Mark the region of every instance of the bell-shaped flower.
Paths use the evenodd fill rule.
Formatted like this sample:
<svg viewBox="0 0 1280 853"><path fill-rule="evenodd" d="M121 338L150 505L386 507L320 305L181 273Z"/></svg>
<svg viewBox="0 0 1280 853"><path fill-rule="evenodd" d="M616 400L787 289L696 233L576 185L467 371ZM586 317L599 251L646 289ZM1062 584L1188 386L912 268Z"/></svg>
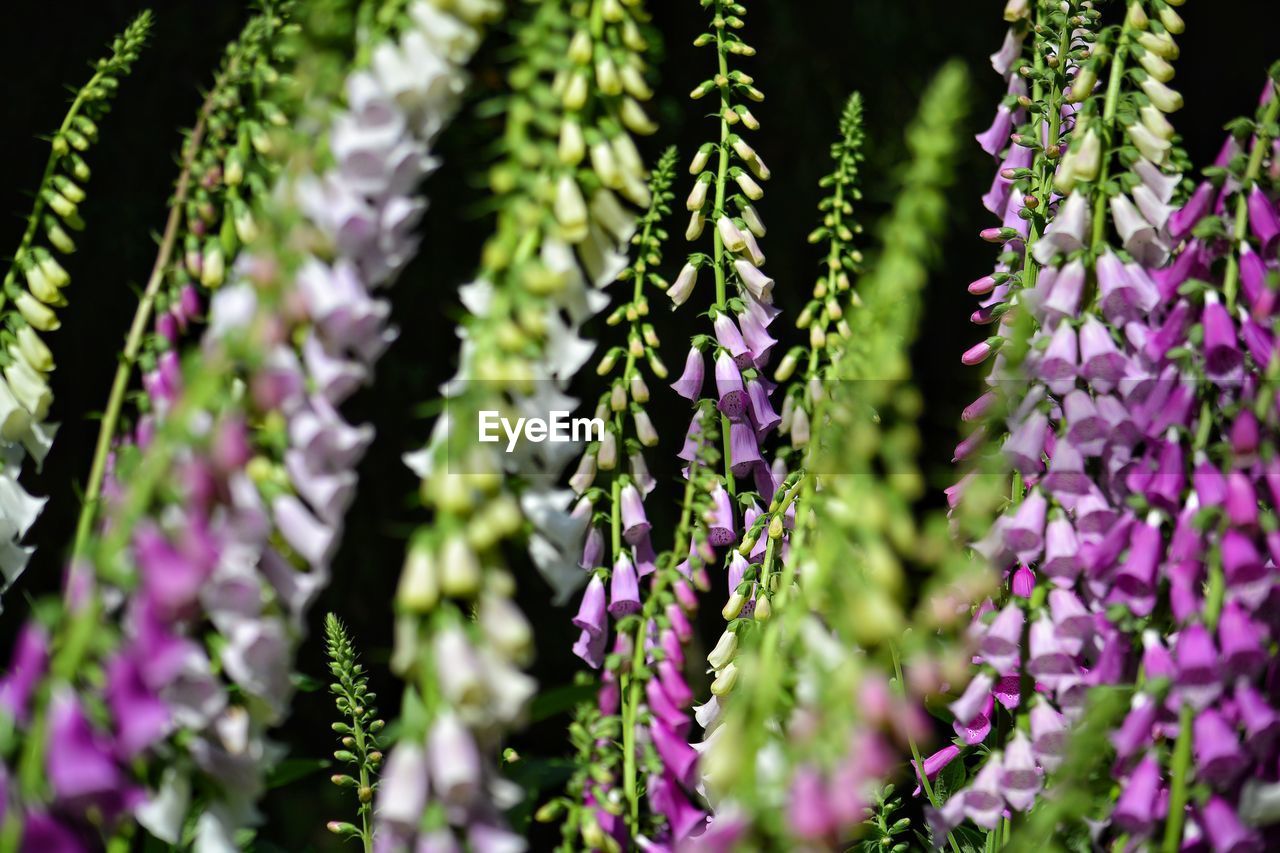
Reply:
<svg viewBox="0 0 1280 853"><path fill-rule="evenodd" d="M637 573L630 559L626 554L621 554L614 565L611 576L608 612L616 619L639 612L641 608L639 594Z"/></svg>

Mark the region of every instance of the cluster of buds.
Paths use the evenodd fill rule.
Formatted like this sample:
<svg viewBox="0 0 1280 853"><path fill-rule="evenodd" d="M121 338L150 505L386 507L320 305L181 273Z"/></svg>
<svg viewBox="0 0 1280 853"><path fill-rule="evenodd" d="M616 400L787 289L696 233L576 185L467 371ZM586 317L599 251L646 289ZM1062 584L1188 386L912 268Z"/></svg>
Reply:
<svg viewBox="0 0 1280 853"><path fill-rule="evenodd" d="M84 187L92 175L84 157L98 137L98 124L107 113L121 81L129 72L149 36L153 18L144 11L113 41L110 54L96 62L91 79L79 90L60 128L53 136L44 179L36 192L34 207L0 292L0 308L4 309L4 328L0 335L0 444L5 462L0 470L0 486L7 496L0 517L3 540L0 550L0 584L5 590L23 572L34 549L20 544L46 502L29 495L19 482L22 464L27 455L39 466L50 449L57 426L46 422L53 400L48 375L56 368L53 352L41 336L61 328L56 309L68 304L64 293L72 278L56 256L75 253L75 242L68 232L86 227L78 208L86 199Z"/></svg>

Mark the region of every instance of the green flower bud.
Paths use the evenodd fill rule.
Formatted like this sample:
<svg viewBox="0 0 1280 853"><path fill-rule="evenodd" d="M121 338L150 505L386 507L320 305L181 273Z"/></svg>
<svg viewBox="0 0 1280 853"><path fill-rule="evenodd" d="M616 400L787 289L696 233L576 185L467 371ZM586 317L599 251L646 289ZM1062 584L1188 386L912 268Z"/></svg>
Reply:
<svg viewBox="0 0 1280 853"><path fill-rule="evenodd" d="M27 292L20 292L14 299L15 306L21 315L31 326L40 331L54 331L61 327L60 321L55 313Z"/></svg>

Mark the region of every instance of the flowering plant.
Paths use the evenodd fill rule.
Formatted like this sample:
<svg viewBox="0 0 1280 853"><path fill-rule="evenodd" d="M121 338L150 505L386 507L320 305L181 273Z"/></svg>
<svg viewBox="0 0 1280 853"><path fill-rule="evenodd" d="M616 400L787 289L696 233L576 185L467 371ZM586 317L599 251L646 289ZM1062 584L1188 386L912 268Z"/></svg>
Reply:
<svg viewBox="0 0 1280 853"><path fill-rule="evenodd" d="M1184 99L1171 85L1188 28L1174 0L1007 0L1003 45L989 58L1004 90L990 128L962 142L975 87L960 60L912 80L913 117L903 133L884 118L895 80L860 79L816 142L805 130L811 99L779 98L793 69L765 60L811 12L731 0L685 0L680 11L637 0L260 0L222 55L179 151L164 222L108 387L90 389L101 414L92 446L54 440L55 359L80 306L65 297L100 216L85 190L92 147L121 132L106 109L144 62L155 19L143 12L111 45L59 125L0 294L0 557L11 651L0 679L0 851L332 849L478 851L1061 849L1262 851L1280 839L1277 565L1280 557L1276 294L1280 286L1280 64L1207 166L1174 121ZM947 243L971 152L999 164L981 203L995 267L967 286L983 336L959 360L983 373L953 454L937 451L953 427L935 344L959 338L943 309L966 250ZM82 474L62 535L41 519L42 463L64 457ZM817 201L817 224L785 214Z"/></svg>

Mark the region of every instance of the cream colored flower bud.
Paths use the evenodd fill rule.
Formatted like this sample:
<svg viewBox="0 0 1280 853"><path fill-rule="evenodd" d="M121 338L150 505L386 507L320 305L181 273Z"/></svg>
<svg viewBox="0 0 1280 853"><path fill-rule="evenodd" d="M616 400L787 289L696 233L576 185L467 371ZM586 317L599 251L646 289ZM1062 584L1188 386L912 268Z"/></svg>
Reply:
<svg viewBox="0 0 1280 853"><path fill-rule="evenodd" d="M582 161L586 153L584 137L580 124L576 120L568 119L561 123L557 155L561 163L567 166L576 166Z"/></svg>
<svg viewBox="0 0 1280 853"><path fill-rule="evenodd" d="M33 266L26 271L27 287L32 295L41 302L48 305L66 304L60 293L39 266Z"/></svg>
<svg viewBox="0 0 1280 853"><path fill-rule="evenodd" d="M565 109L572 111L581 110L586 103L589 91L589 87L586 75L580 72L575 72L569 76L562 95L562 104Z"/></svg>
<svg viewBox="0 0 1280 853"><path fill-rule="evenodd" d="M616 65L610 57L605 56L596 63L595 69L597 85L603 95L614 96L621 94L623 90L623 83Z"/></svg>
<svg viewBox="0 0 1280 853"><path fill-rule="evenodd" d="M435 607L440 597L440 585L439 572L431 548L425 541L417 540L411 544L405 558L397 590L396 603L401 609L418 613L427 613Z"/></svg>
<svg viewBox="0 0 1280 853"><path fill-rule="evenodd" d="M1156 136L1144 123L1135 123L1125 128L1126 134L1143 157L1157 165L1163 164L1171 148L1171 143L1166 139Z"/></svg>
<svg viewBox="0 0 1280 853"><path fill-rule="evenodd" d="M1133 29L1146 30L1149 26L1149 19L1144 9L1140 0L1130 0L1125 19L1125 25Z"/></svg>
<svg viewBox="0 0 1280 853"><path fill-rule="evenodd" d="M762 188L745 172L739 171L735 178L735 180L743 194L753 201L762 198L764 194Z"/></svg>
<svg viewBox="0 0 1280 853"><path fill-rule="evenodd" d="M650 391L642 376L638 372L631 377L629 382L631 398L637 402L642 404L648 402L650 398Z"/></svg>
<svg viewBox="0 0 1280 853"><path fill-rule="evenodd" d="M617 467L618 459L618 446L617 437L614 432L606 430L599 446L596 459L598 469L602 471L611 471Z"/></svg>
<svg viewBox="0 0 1280 853"><path fill-rule="evenodd" d="M611 140L615 156L621 170L634 178L643 179L646 175L646 168L642 157L630 135L625 133L620 133Z"/></svg>
<svg viewBox="0 0 1280 853"><path fill-rule="evenodd" d="M1138 58L1138 62L1151 77L1163 83L1169 82L1174 76L1174 69L1171 64L1153 52L1143 52Z"/></svg>
<svg viewBox="0 0 1280 853"><path fill-rule="evenodd" d="M9 441L19 441L31 426L31 417L29 413L18 401L7 384L0 380L0 436Z"/></svg>
<svg viewBox="0 0 1280 853"><path fill-rule="evenodd" d="M14 298L14 304L23 318L33 327L40 331L53 331L60 328L60 322L56 314L30 294L25 292L21 292Z"/></svg>
<svg viewBox="0 0 1280 853"><path fill-rule="evenodd" d="M689 173L692 175L697 175L705 169L708 163L713 146L709 143L699 148L696 152L689 166Z"/></svg>
<svg viewBox="0 0 1280 853"><path fill-rule="evenodd" d="M1096 86L1097 82L1096 72L1091 66L1085 65L1079 71L1071 83L1067 102L1072 103L1078 103L1088 98Z"/></svg>
<svg viewBox="0 0 1280 853"><path fill-rule="evenodd" d="M620 75L623 88L631 95L639 100L646 101L652 98L653 92L644 77L641 69L632 63L628 63L620 69Z"/></svg>
<svg viewBox="0 0 1280 853"><path fill-rule="evenodd" d="M731 662L722 670L717 675L710 688L712 693L718 697L722 697L730 694L736 685L738 678L738 669L735 663Z"/></svg>
<svg viewBox="0 0 1280 853"><path fill-rule="evenodd" d="M585 64L591 61L593 50L593 43L589 32L585 29L579 29L574 34L571 39L567 53L569 59L576 64Z"/></svg>
<svg viewBox="0 0 1280 853"><path fill-rule="evenodd" d="M624 96L619 112L623 125L632 131L641 135L649 135L657 131L657 125L652 122L638 101L629 96Z"/></svg>
<svg viewBox="0 0 1280 853"><path fill-rule="evenodd" d="M211 241L204 252L200 280L206 287L215 288L223 283L225 275L225 260L220 247L216 241Z"/></svg>
<svg viewBox="0 0 1280 853"><path fill-rule="evenodd" d="M701 211L697 211L692 214L685 233L685 237L687 241L693 241L697 239L702 235L705 224L705 217Z"/></svg>
<svg viewBox="0 0 1280 853"><path fill-rule="evenodd" d="M480 560L462 535L452 535L445 543L440 554L440 586L443 594L455 597L469 597L479 590L482 576Z"/></svg>
<svg viewBox="0 0 1280 853"><path fill-rule="evenodd" d="M728 251L736 253L745 250L746 242L741 232L729 217L722 215L717 219L716 226L724 246Z"/></svg>
<svg viewBox="0 0 1280 853"><path fill-rule="evenodd" d="M1143 91L1150 99L1157 109L1165 113L1177 112L1183 105L1183 99L1181 94L1175 90L1171 89L1153 78L1148 78L1140 84Z"/></svg>
<svg viewBox="0 0 1280 853"><path fill-rule="evenodd" d="M587 208L578 184L571 175L565 174L558 180L554 209L555 216L564 234L564 238L571 243L580 242L588 236Z"/></svg>
<svg viewBox="0 0 1280 853"><path fill-rule="evenodd" d="M779 364L775 373L775 379L779 382L785 382L793 376L798 364L798 360L794 353L789 351L784 355Z"/></svg>
<svg viewBox="0 0 1280 853"><path fill-rule="evenodd" d="M1185 30L1185 24L1182 18L1174 9L1169 6L1163 6L1157 11L1161 22L1168 32L1174 35L1182 34Z"/></svg>
<svg viewBox="0 0 1280 853"><path fill-rule="evenodd" d="M758 238L762 238L766 236L766 228L758 212L753 205L747 204L742 207L741 211L743 219L749 230Z"/></svg>
<svg viewBox="0 0 1280 853"><path fill-rule="evenodd" d="M724 619L729 620L737 618L745 605L746 601L745 596L737 592L733 592L721 612Z"/></svg>
<svg viewBox="0 0 1280 853"><path fill-rule="evenodd" d="M23 361L19 360L4 368L4 377L16 399L32 416L34 421L43 421L46 417L53 398L52 393L43 376L36 372Z"/></svg>
<svg viewBox="0 0 1280 853"><path fill-rule="evenodd" d="M35 370L46 374L56 368L51 350L42 340L32 327L28 325L21 325L16 334L16 349L22 359Z"/></svg>
<svg viewBox="0 0 1280 853"><path fill-rule="evenodd" d="M706 204L708 192L709 181L697 180L694 184L686 200L686 209L689 211L699 211Z"/></svg>
<svg viewBox="0 0 1280 853"><path fill-rule="evenodd" d="M1144 126L1159 138L1166 140L1171 140L1175 133L1173 125L1165 118L1164 114L1152 105L1146 105L1139 109L1139 116Z"/></svg>
<svg viewBox="0 0 1280 853"><path fill-rule="evenodd" d="M613 150L608 141L603 139L590 146L589 151L592 167L604 185L612 189L622 188L623 178L615 160Z"/></svg>
<svg viewBox="0 0 1280 853"><path fill-rule="evenodd" d="M1176 60L1180 54L1178 46L1171 36L1166 32L1157 33L1143 32L1138 35L1135 41L1146 50L1154 53L1167 60Z"/></svg>
<svg viewBox="0 0 1280 853"><path fill-rule="evenodd" d="M724 631L720 637L715 647L707 656L708 663L712 670L720 671L734 660L738 647L738 638L735 631Z"/></svg>

